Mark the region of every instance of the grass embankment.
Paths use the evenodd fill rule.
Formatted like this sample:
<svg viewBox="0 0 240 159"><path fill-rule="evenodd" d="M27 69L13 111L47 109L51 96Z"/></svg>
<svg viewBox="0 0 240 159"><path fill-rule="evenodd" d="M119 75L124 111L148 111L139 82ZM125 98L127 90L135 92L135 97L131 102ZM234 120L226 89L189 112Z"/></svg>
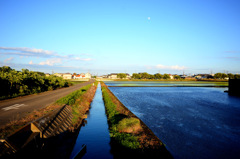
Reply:
<svg viewBox="0 0 240 159"><path fill-rule="evenodd" d="M72 122L72 128L77 128L80 120L86 118L86 112L89 111L91 102L92 102L97 87L97 83L95 82L94 86L91 84L83 87L79 90L73 92L67 96L62 98L57 101L56 100L56 104L62 105L67 104L65 105L70 105L72 109L72 113L73 117Z"/></svg>
<svg viewBox="0 0 240 159"><path fill-rule="evenodd" d="M90 108L90 104L95 94L96 88L96 83L94 86L91 84L73 92L65 97L62 98L57 101L53 104L50 105L45 108L38 110L36 110L30 113L27 113L26 116L20 119L17 117L14 119L9 123L0 129L0 138L4 138L11 134L18 129L27 124L39 118L44 116L49 113L53 112L54 110L59 109L65 104L70 105L72 109L73 116L72 125L69 129L72 131L79 126L79 123L89 109Z"/></svg>
<svg viewBox="0 0 240 159"><path fill-rule="evenodd" d="M168 158L172 158L171 154L168 152L163 144L145 124L139 119L120 102L109 90L103 82L101 83L102 87L103 99L105 104L106 112L108 120L110 133L111 141L112 152L115 158L129 158L133 157L140 158L157 158L161 157Z"/></svg>

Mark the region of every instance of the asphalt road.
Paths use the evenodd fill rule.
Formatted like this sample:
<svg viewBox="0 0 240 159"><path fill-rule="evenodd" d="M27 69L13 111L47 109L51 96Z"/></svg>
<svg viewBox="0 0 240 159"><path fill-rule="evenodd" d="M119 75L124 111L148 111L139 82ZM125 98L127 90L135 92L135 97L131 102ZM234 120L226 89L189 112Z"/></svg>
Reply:
<svg viewBox="0 0 240 159"><path fill-rule="evenodd" d="M45 92L38 94L29 95L27 96L10 99L0 101L0 127L4 126L6 124L11 121L18 119L24 116L27 112L31 112L35 110L38 110L47 106L53 103L60 98L65 96L72 92L81 88L82 87L94 82L94 80L90 80L90 81L83 83L77 84L73 86L52 91Z"/></svg>

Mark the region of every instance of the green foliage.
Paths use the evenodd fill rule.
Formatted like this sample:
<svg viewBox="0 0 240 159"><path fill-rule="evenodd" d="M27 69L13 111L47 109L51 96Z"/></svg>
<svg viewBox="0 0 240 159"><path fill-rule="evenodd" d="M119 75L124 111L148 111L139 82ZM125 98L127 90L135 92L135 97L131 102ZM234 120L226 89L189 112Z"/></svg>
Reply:
<svg viewBox="0 0 240 159"><path fill-rule="evenodd" d="M72 116L73 114L72 123L73 125L76 124L81 116L81 114L79 110L79 105L77 101L77 99L79 99L83 94L87 92L87 91L91 86L91 84L90 84L86 86L85 86L80 89L75 91L64 97L59 99L59 100L56 101L57 104L64 105L64 104L72 106Z"/></svg>
<svg viewBox="0 0 240 159"><path fill-rule="evenodd" d="M141 79L141 75L136 73L133 73L132 76L133 79Z"/></svg>
<svg viewBox="0 0 240 159"><path fill-rule="evenodd" d="M125 115L121 114L116 110L116 106L113 102L110 96L107 91L107 89L106 87L102 87L102 89L103 99L105 104L106 112L108 119L110 132L110 136L116 140L119 144L125 147L132 149L138 149L140 146L140 144L137 137L130 133L127 133L119 132L118 127L119 123L121 128L121 125L128 125L128 126L134 123L135 121L131 120L133 119L128 120ZM120 125L120 121L124 121L121 123Z"/></svg>
<svg viewBox="0 0 240 159"><path fill-rule="evenodd" d="M57 99L56 103L59 104L74 105L77 99L91 87L91 85L88 85L81 88L82 89L77 90L62 98L61 97L58 101Z"/></svg>
<svg viewBox="0 0 240 159"><path fill-rule="evenodd" d="M158 73L154 75L155 79L162 79L162 75L159 73Z"/></svg>
<svg viewBox="0 0 240 159"><path fill-rule="evenodd" d="M163 79L170 79L170 75L168 74L164 74L163 77Z"/></svg>
<svg viewBox="0 0 240 159"><path fill-rule="evenodd" d="M67 87L71 84L69 82L65 80L60 77L52 76L45 76L45 74L41 72L38 72L30 71L27 69L22 69L22 71L17 71L7 66L2 66L4 67L0 67L0 89L1 87L0 95L0 99L9 98L18 96L31 94L38 93L45 91L52 90L63 87Z"/></svg>
<svg viewBox="0 0 240 159"><path fill-rule="evenodd" d="M140 126L140 122L139 119L135 118L125 118L121 120L117 126L117 129L121 131L125 131L130 128L138 127L142 127Z"/></svg>
<svg viewBox="0 0 240 159"><path fill-rule="evenodd" d="M114 137L116 141L117 140L122 146L132 149L138 149L140 146L140 142L139 144L138 139L137 137L132 135L133 134L123 133L116 132L110 137Z"/></svg>
<svg viewBox="0 0 240 159"><path fill-rule="evenodd" d="M159 73L152 75L145 72L144 73L140 73L136 74L138 73L133 73L132 78L135 79L170 79L170 78L169 74L165 74L163 75Z"/></svg>
<svg viewBox="0 0 240 159"><path fill-rule="evenodd" d="M178 75L174 75L174 79L180 79L182 78Z"/></svg>
<svg viewBox="0 0 240 159"><path fill-rule="evenodd" d="M228 77L228 75L224 73L216 73L214 76L215 79L224 79Z"/></svg>
<svg viewBox="0 0 240 159"><path fill-rule="evenodd" d="M120 73L116 75L118 76L117 77L121 79L126 78L128 76L124 73Z"/></svg>
<svg viewBox="0 0 240 159"><path fill-rule="evenodd" d="M235 74L234 77L234 79L240 79L240 74Z"/></svg>
<svg viewBox="0 0 240 159"><path fill-rule="evenodd" d="M234 75L231 73L227 74L227 75L229 79L234 79Z"/></svg>

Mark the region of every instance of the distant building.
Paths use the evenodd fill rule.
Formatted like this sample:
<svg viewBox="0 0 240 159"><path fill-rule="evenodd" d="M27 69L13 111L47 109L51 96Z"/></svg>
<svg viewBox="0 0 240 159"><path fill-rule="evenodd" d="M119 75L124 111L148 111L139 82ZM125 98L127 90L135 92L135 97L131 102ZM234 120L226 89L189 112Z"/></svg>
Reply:
<svg viewBox="0 0 240 159"><path fill-rule="evenodd" d="M70 73L55 73L54 75L58 77L62 77L64 79L72 79L72 74Z"/></svg>
<svg viewBox="0 0 240 159"><path fill-rule="evenodd" d="M54 75L58 77L62 77L62 73L55 73Z"/></svg>
<svg viewBox="0 0 240 159"><path fill-rule="evenodd" d="M62 74L63 79L72 79L72 74L70 73L66 73Z"/></svg>
<svg viewBox="0 0 240 159"><path fill-rule="evenodd" d="M50 76L50 74L48 73L44 74L47 76Z"/></svg>
<svg viewBox="0 0 240 159"><path fill-rule="evenodd" d="M86 73L85 76L85 78L89 78L90 79L91 78L91 74L90 73Z"/></svg>
<svg viewBox="0 0 240 159"><path fill-rule="evenodd" d="M196 79L210 79L215 77L210 74L198 74L194 76Z"/></svg>
<svg viewBox="0 0 240 159"><path fill-rule="evenodd" d="M126 78L129 79L131 78L131 75L127 73L126 74Z"/></svg>
<svg viewBox="0 0 240 159"><path fill-rule="evenodd" d="M81 74L72 75L72 78L75 79L80 79L85 78L90 79L91 78L91 74L89 73L83 74L85 73L81 73Z"/></svg>
<svg viewBox="0 0 240 159"><path fill-rule="evenodd" d="M113 79L118 79L117 74L118 73L112 73L108 75L108 78Z"/></svg>
<svg viewBox="0 0 240 159"><path fill-rule="evenodd" d="M170 79L174 79L174 76L171 74L169 74Z"/></svg>

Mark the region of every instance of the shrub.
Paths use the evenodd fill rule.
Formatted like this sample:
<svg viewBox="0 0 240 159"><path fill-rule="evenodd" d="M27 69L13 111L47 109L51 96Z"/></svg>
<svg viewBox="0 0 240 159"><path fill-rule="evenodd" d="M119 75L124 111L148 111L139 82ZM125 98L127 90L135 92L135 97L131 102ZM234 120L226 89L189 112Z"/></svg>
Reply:
<svg viewBox="0 0 240 159"><path fill-rule="evenodd" d="M142 130L140 122L140 120L136 118L125 118L121 120L117 126L117 127L119 131L120 132L133 133L137 133Z"/></svg>

